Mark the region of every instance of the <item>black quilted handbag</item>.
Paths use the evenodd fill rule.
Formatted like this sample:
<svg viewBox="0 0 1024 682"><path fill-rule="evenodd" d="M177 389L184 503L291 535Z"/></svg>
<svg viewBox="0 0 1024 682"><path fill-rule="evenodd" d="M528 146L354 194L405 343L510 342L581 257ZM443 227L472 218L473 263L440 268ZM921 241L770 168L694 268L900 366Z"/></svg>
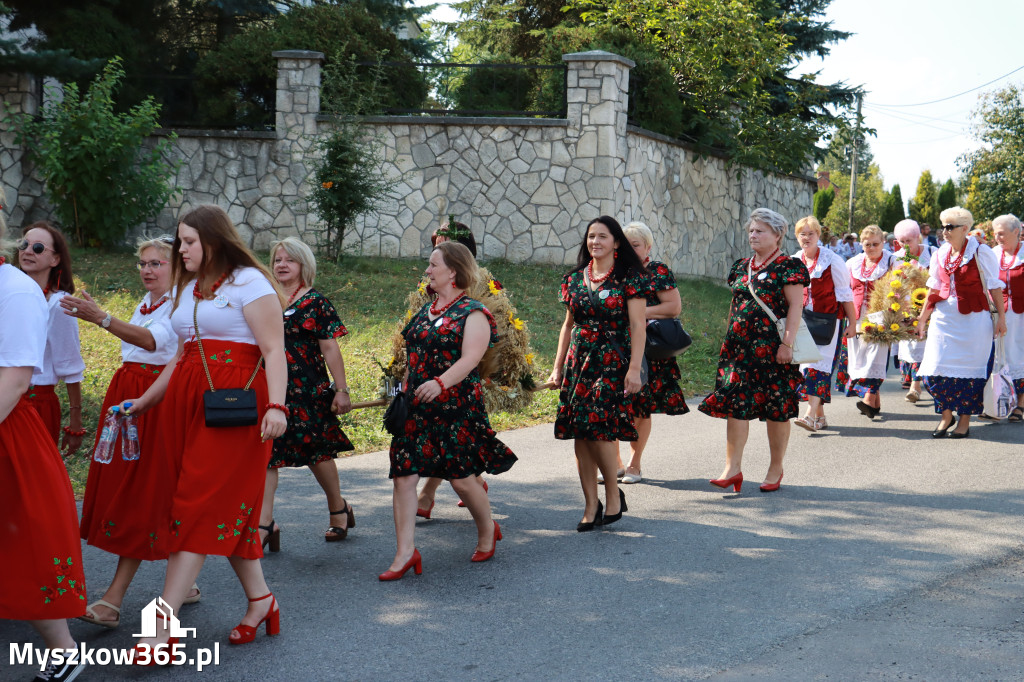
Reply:
<svg viewBox="0 0 1024 682"><path fill-rule="evenodd" d="M674 357L684 352L692 343L692 339L683 328L680 321L676 318L669 319L655 319L647 322L645 356L652 360L661 360Z"/></svg>

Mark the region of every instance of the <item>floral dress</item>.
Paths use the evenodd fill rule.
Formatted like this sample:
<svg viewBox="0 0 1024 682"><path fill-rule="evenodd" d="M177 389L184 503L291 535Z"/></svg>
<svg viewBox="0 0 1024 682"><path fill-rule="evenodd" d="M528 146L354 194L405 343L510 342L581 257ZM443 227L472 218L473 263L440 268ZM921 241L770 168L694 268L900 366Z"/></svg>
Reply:
<svg viewBox="0 0 1024 682"><path fill-rule="evenodd" d="M634 401L635 417L646 417L653 413L676 415L687 414L689 410L679 383L681 376L676 357L659 360L649 360L649 381L636 396ZM655 292L647 297L647 306L654 306L660 303L657 292L671 290L677 288L673 274L666 264L651 260L645 265L652 278Z"/></svg>
<svg viewBox="0 0 1024 682"><path fill-rule="evenodd" d="M654 296L654 286L650 276L645 272L629 275L623 280L610 278L602 282L591 297L582 269L564 276L561 288L561 301L566 305L574 320L559 398L554 437L558 439L578 439L598 441L637 440L638 436L634 423L635 413L634 400L624 395L624 381L631 351L627 299Z"/></svg>
<svg viewBox="0 0 1024 682"><path fill-rule="evenodd" d="M497 438L486 414L480 376L476 367L462 381L447 387L430 403L420 403L412 395L416 387L444 373L460 358L466 320L472 312L480 311L486 316L490 329L490 346L497 342L496 328L491 314L481 302L464 296L438 318L431 320L428 315L430 303L423 306L411 319L402 331L408 354L408 393L410 402L405 434L393 437L390 449L390 477L417 475L452 480L486 473L497 474L509 470L518 459L513 452Z"/></svg>
<svg viewBox="0 0 1024 682"><path fill-rule="evenodd" d="M334 397L319 344L319 340L334 339L347 335L347 331L330 301L313 288L290 305L284 314L286 360L288 369L287 403L291 413L285 433L274 441L270 468L310 466L337 457L338 452L353 450L354 446L340 428L339 419L330 411Z"/></svg>
<svg viewBox="0 0 1024 682"><path fill-rule="evenodd" d="M728 329L721 350L715 389L699 406L699 410L713 417L785 421L798 415L799 391L804 378L797 364L778 364L775 359L781 342L775 325L751 295L748 286L747 268L750 258L736 261L729 274L728 283L733 292ZM808 270L801 261L781 254L764 269L754 275L754 285L760 299L781 319L786 317L788 310L784 292L784 285L810 285Z"/></svg>

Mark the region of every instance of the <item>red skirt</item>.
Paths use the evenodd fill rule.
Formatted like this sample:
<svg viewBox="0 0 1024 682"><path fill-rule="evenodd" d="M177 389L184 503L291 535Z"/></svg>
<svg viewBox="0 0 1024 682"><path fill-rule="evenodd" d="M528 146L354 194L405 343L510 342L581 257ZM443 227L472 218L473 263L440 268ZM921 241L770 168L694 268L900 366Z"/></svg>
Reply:
<svg viewBox="0 0 1024 682"><path fill-rule="evenodd" d="M47 431L52 438L53 442L59 446L62 418L59 400L56 394L54 385L30 386L30 388L24 399L37 411Z"/></svg>
<svg viewBox="0 0 1024 682"><path fill-rule="evenodd" d="M254 426L209 428L205 425L203 395L209 386L195 342L187 343L171 377L163 406L161 428L163 447L173 467L173 490L169 532L166 547L169 552L180 551L255 559L263 556L258 530L266 472L272 452L272 441L261 442L260 426L268 396L265 372L261 369L252 384L257 396L258 421ZM256 345L204 339L203 343L214 387L219 388L242 388L249 380L261 355Z"/></svg>
<svg viewBox="0 0 1024 682"><path fill-rule="evenodd" d="M120 454L120 435L116 441L112 460L105 465L91 460L84 496L81 524L81 537L91 545L120 556L144 560L167 559L167 552L159 544L160 536L165 532L170 514L171 491L167 483L173 476L172 467L160 443L159 424L164 406L158 405L137 418L141 450L138 461L124 461ZM158 377L164 366L125 362L113 376L104 399L94 447L99 439L103 419L110 407L127 399L141 396Z"/></svg>
<svg viewBox="0 0 1024 682"><path fill-rule="evenodd" d="M83 570L77 511L69 478L60 455L36 412L24 396L0 426L0 497L3 507L0 517L0 619L34 620L71 618L84 615L86 589Z"/></svg>

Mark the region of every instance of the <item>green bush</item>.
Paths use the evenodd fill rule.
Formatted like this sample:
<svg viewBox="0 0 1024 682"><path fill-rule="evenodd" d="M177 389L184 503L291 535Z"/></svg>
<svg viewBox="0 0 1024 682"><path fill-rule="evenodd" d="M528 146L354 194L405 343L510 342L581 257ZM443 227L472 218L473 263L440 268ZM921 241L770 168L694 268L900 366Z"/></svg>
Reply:
<svg viewBox="0 0 1024 682"><path fill-rule="evenodd" d="M124 76L119 58L113 58L93 81L84 95L80 94L78 86L72 83L64 86L63 95L48 98L40 116L36 119L23 115L4 117L17 130L19 143L27 145L29 159L36 165L45 182L46 191L60 222L79 245L118 245L129 230L157 214L177 189L169 182L177 165L166 160L173 136L147 147L143 143L156 127L160 108L150 97L123 114L114 111L114 94Z"/></svg>
<svg viewBox="0 0 1024 682"><path fill-rule="evenodd" d="M506 68L472 68L465 73L454 94L456 108L461 110L482 111L521 111L530 110L536 97L536 81L535 70ZM515 62L511 57L499 57L484 63L501 64Z"/></svg>

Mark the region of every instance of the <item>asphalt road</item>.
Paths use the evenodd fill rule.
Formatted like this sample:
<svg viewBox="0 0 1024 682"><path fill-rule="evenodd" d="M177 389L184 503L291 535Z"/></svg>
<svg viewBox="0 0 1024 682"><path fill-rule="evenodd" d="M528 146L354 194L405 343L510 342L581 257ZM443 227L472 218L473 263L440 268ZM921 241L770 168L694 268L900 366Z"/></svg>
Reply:
<svg viewBox="0 0 1024 682"><path fill-rule="evenodd" d="M388 584L377 581L394 554L394 538L386 452L339 460L343 492L355 508L357 526L342 544L322 541L327 519L324 497L307 469L283 471L276 510L284 547L264 560L264 570L282 608L282 635L239 647L227 645L227 635L245 611L244 596L225 559L212 556L200 576L203 599L180 613L184 626L198 628L186 651L219 646L219 664L205 670L92 667L78 680L454 680L699 679L816 680L901 679L941 680L1024 679L1024 466L1024 424L973 424L969 440L932 440L935 417L929 401L906 404L895 380L883 385L883 416L871 423L854 409L854 399L838 398L827 410L832 429L815 435L793 428L781 492L763 495L756 488L768 465L765 427L754 423L744 465L748 481L739 496L707 485L724 463L725 423L695 412L675 418L656 416L640 485L624 486L630 509L621 522L601 532L575 533L583 509L570 442L554 441L550 425L501 434L521 459L509 473L489 478L494 514L506 535L490 563L470 564L475 528L449 487L441 488L432 521L418 521L417 538L425 573ZM71 633L92 647L131 647L141 608L161 590L164 565L144 564L125 601L122 626L111 632L75 620ZM91 599L97 598L113 574L116 558L87 546L84 558ZM38 641L25 624L0 621L0 642ZM0 664L0 679L31 679L29 667Z"/></svg>

